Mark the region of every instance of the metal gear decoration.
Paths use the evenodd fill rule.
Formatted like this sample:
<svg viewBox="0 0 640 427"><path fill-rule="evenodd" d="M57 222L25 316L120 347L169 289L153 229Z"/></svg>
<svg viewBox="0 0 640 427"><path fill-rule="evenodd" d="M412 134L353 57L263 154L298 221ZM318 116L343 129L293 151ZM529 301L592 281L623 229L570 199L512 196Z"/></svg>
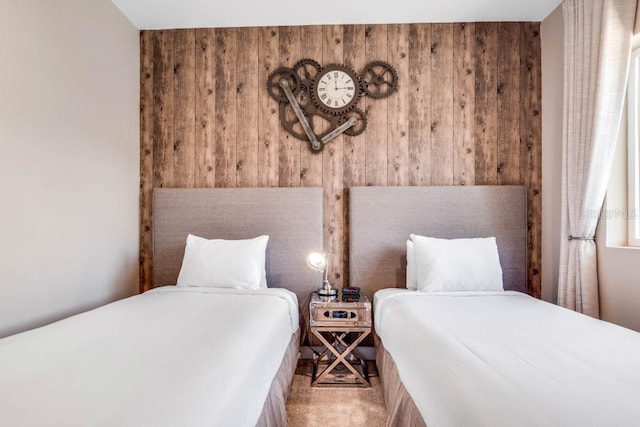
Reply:
<svg viewBox="0 0 640 427"><path fill-rule="evenodd" d="M305 107L303 108L304 116L319 140L340 124L340 118L325 114L320 111L316 110L312 103L310 103ZM287 132L296 138L304 141L308 141L308 139L299 120L293 112L292 106L288 103L280 103L279 110L279 115L282 126ZM326 130L319 134L315 128L318 123L314 118L320 118L328 125Z"/></svg>
<svg viewBox="0 0 640 427"><path fill-rule="evenodd" d="M394 67L383 61L374 61L367 64L363 70L360 77L363 83L363 88L366 95L375 99L381 99L389 96L397 91L398 87L398 75Z"/></svg>
<svg viewBox="0 0 640 427"><path fill-rule="evenodd" d="M324 113L336 116L344 114L355 109L362 95L362 87L359 76L350 68L341 64L330 64L322 68L322 71L313 79L310 90L310 93L315 106ZM353 98L345 105L338 107L329 107L321 100L318 94L318 85L324 76L335 72L347 74L353 81L355 90L354 91Z"/></svg>
<svg viewBox="0 0 640 427"><path fill-rule="evenodd" d="M348 66L341 64L330 64L323 67L320 63L310 58L303 58L294 63L292 67L279 67L269 74L266 83L267 90L270 96L279 103L279 117L282 127L290 134L296 138L309 143L312 152L316 153L321 152L325 144L341 134L352 136L360 135L367 129L368 109L364 112L356 107L362 97L368 96L374 99L386 98L398 90L398 75L394 67L383 61L374 61L367 64L358 75Z"/></svg>
<svg viewBox="0 0 640 427"><path fill-rule="evenodd" d="M309 89L311 85L312 80L322 71L322 66L316 61L312 59L308 58L303 58L294 64L292 68L299 78L303 89Z"/></svg>
<svg viewBox="0 0 640 427"><path fill-rule="evenodd" d="M348 129L344 131L344 135L355 136L362 134L366 130L367 122L367 114L361 110L357 108L353 110L340 117L340 121L339 124L345 123L347 121L353 116L357 121L355 125Z"/></svg>
<svg viewBox="0 0 640 427"><path fill-rule="evenodd" d="M275 100L281 103L283 102L287 102L288 100L280 84L283 79L287 80L292 91L296 96L301 88L300 79L293 69L286 67L280 67L276 69L268 76L266 84L269 95Z"/></svg>
<svg viewBox="0 0 640 427"><path fill-rule="evenodd" d="M290 134L296 138L305 141L309 141L302 127L298 118L292 113L292 109L289 103L280 103L279 108L279 113L280 121L284 129ZM310 116L305 114L308 121Z"/></svg>
<svg viewBox="0 0 640 427"><path fill-rule="evenodd" d="M297 101L305 113L311 115L315 113L315 108L311 99L309 93L301 83L300 89L295 96Z"/></svg>

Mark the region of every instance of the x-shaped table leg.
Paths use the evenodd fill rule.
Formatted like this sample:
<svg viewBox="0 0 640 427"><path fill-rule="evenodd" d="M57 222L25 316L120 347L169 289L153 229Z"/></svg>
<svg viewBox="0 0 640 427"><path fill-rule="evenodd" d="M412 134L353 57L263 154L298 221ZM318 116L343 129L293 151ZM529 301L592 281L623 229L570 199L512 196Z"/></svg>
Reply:
<svg viewBox="0 0 640 427"><path fill-rule="evenodd" d="M344 352L345 356L349 355L356 359L356 360L361 366L363 370L365 380L369 377L368 372L368 368L364 359L355 347L350 353ZM349 345L343 340L348 333L348 331L340 335L334 334L334 338L339 344L345 348ZM365 334L363 334L359 342L367 336L368 332ZM367 384L369 383L367 380Z"/></svg>
<svg viewBox="0 0 640 427"><path fill-rule="evenodd" d="M331 343L323 336L321 331L314 330L313 333L321 342L325 347L325 351L318 357L320 358L327 354L327 349L336 356L336 359L328 366L316 377L316 368L314 365L314 372L312 386L322 382L323 377L327 375L340 363L347 367L352 373L366 385L370 385L365 370L365 376L359 373L346 358L369 333L369 331L361 332L359 336L349 345L344 342L347 332L343 332L340 336L336 331L326 331L332 334L333 338L335 339L334 343ZM338 343L347 348L341 353L335 348L337 343Z"/></svg>

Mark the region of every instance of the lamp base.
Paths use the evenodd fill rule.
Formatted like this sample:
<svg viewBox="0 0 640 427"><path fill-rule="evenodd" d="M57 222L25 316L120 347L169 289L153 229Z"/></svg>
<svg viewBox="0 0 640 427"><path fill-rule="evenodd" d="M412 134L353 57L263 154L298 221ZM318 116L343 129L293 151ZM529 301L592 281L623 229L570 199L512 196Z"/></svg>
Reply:
<svg viewBox="0 0 640 427"><path fill-rule="evenodd" d="M319 296L328 297L337 297L338 291L337 289L333 287L329 281L325 278L323 281L323 283L322 287L318 290L318 294Z"/></svg>
<svg viewBox="0 0 640 427"><path fill-rule="evenodd" d="M326 289L322 288L323 289L319 289L317 292L319 296L328 297L336 297L338 293L338 290L334 288Z"/></svg>

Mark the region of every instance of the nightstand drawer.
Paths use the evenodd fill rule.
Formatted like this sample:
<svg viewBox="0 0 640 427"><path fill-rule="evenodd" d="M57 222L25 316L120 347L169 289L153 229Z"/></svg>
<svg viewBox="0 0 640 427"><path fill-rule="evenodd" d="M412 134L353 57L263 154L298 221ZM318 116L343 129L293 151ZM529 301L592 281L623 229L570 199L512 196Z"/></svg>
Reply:
<svg viewBox="0 0 640 427"><path fill-rule="evenodd" d="M310 326L315 327L371 327L371 304L367 299L365 295L361 301L355 302L342 302L335 300L329 300L313 294L310 304Z"/></svg>

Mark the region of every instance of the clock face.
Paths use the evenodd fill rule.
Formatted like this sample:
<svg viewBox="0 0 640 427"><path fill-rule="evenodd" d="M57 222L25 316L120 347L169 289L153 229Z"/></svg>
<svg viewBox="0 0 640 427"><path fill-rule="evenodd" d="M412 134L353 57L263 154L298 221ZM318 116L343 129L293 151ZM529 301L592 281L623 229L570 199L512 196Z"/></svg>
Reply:
<svg viewBox="0 0 640 427"><path fill-rule="evenodd" d="M317 83L315 89L318 100L327 107L331 109L341 109L351 104L357 99L356 95L358 86L353 76L343 70L335 69L329 69L323 71L318 77Z"/></svg>

